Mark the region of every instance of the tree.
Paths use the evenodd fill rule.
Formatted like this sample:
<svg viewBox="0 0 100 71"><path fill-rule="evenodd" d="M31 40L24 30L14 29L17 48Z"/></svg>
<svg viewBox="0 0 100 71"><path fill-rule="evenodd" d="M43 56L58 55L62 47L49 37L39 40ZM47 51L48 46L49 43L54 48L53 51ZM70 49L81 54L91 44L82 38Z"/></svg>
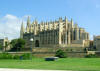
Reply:
<svg viewBox="0 0 100 71"><path fill-rule="evenodd" d="M60 58L66 58L67 56L65 52L62 50L60 49L56 51L56 55L54 55Z"/></svg>
<svg viewBox="0 0 100 71"><path fill-rule="evenodd" d="M25 40L23 39L18 39L17 42L17 48L21 49L24 48L25 44Z"/></svg>
<svg viewBox="0 0 100 71"><path fill-rule="evenodd" d="M23 48L24 48L25 44L25 40L20 38L18 39L13 39L10 44L12 45L12 49L17 50L17 51Z"/></svg>
<svg viewBox="0 0 100 71"><path fill-rule="evenodd" d="M12 46L12 48L16 48L17 39L13 39L10 43Z"/></svg>
<svg viewBox="0 0 100 71"><path fill-rule="evenodd" d="M0 43L0 49L1 51L3 47Z"/></svg>
<svg viewBox="0 0 100 71"><path fill-rule="evenodd" d="M6 53L6 49L9 45L9 44L6 40L5 44L4 49L5 47L5 51Z"/></svg>

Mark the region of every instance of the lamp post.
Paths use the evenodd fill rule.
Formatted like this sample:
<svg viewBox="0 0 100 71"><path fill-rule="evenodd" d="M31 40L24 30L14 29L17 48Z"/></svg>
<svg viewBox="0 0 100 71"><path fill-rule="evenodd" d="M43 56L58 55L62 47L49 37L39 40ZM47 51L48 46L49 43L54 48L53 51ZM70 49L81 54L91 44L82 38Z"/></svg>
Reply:
<svg viewBox="0 0 100 71"><path fill-rule="evenodd" d="M31 38L30 41L31 43L30 52L31 56L30 54L30 58L32 61L32 48L33 38Z"/></svg>

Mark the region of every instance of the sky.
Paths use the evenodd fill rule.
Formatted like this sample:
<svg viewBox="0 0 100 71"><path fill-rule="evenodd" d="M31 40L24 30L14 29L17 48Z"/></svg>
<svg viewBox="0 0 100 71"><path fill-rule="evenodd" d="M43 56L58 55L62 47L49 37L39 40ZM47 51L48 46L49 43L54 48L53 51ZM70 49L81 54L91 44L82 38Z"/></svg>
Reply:
<svg viewBox="0 0 100 71"><path fill-rule="evenodd" d="M69 20L72 18L74 22L74 23L78 23L79 27L85 28L88 33L89 31L90 35L90 39L93 39L93 35L100 35L100 0L0 0L0 38L8 37L10 39L18 38L20 34L20 26L22 21L23 21L25 25L26 23L27 16L30 16L31 18L31 22L36 18L39 22L41 21L45 21L56 20L60 17L64 18L66 16L68 19Z"/></svg>

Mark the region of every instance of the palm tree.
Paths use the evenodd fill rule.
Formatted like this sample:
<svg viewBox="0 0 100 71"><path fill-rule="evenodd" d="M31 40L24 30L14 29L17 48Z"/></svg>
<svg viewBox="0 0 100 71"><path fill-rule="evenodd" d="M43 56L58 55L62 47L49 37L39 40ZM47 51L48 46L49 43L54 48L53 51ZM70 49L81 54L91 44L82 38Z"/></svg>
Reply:
<svg viewBox="0 0 100 71"><path fill-rule="evenodd" d="M5 44L4 48L5 46L5 51L6 53L6 49L9 45L9 44L6 40Z"/></svg>

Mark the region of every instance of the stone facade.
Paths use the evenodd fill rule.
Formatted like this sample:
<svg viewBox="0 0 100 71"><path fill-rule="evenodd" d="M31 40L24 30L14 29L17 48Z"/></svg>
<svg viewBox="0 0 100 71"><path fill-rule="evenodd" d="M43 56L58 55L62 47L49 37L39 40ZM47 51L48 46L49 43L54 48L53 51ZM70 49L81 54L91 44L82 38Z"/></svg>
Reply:
<svg viewBox="0 0 100 71"><path fill-rule="evenodd" d="M5 46L5 42L9 43L9 42L8 38L3 38L5 39L0 39L0 44L3 46Z"/></svg>
<svg viewBox="0 0 100 71"><path fill-rule="evenodd" d="M94 36L94 40L93 43L94 49L95 47L97 51L100 51L100 36Z"/></svg>
<svg viewBox="0 0 100 71"><path fill-rule="evenodd" d="M20 37L21 38L25 39L27 43L26 46L28 47L31 43L29 43L31 38L35 39L34 40L32 44L33 44L34 47L73 47L71 46L76 47L84 47L85 43L84 44L84 40L89 40L89 33L84 30L86 29L80 28L76 23L75 25L73 21L72 18L70 22L66 17L64 19L60 18L58 20L54 21L46 22L40 22L39 24L37 20L34 20L32 24L30 22L30 18L28 17L26 29L24 27L23 22L21 26Z"/></svg>
<svg viewBox="0 0 100 71"><path fill-rule="evenodd" d="M0 49L4 50L5 45L6 47L6 43L9 44L9 41L7 37L3 39L0 39L0 44L3 48L0 48ZM8 46L7 45L6 50L9 50L10 48L10 46Z"/></svg>

